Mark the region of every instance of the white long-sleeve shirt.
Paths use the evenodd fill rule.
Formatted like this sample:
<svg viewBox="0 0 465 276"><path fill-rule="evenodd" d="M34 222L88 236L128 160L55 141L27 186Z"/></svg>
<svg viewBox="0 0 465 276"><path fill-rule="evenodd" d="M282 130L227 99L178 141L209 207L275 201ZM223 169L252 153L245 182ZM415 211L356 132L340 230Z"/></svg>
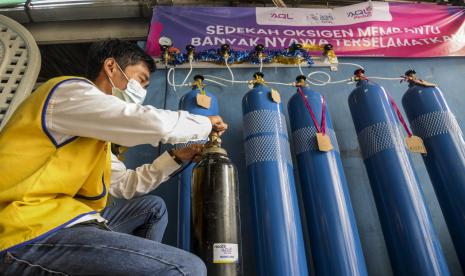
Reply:
<svg viewBox="0 0 465 276"><path fill-rule="evenodd" d="M111 95L107 95L93 85L81 80L72 80L60 84L52 94L46 111L45 120L47 130L58 145L75 136L88 137L111 142L126 146L132 146L142 144L149 144L157 146L159 142L166 143L184 143L189 141L202 140L206 139L211 131L212 126L210 121L207 117L196 115L183 111L172 111L157 109L152 106L144 106L137 104L127 103ZM129 170L116 157L112 155L112 172L109 191L112 196L126 199L145 194L153 190L162 182L167 180L170 174L180 167L166 151L152 163L141 166L134 170ZM72 224L78 223L99 217L87 215Z"/></svg>
<svg viewBox="0 0 465 276"><path fill-rule="evenodd" d="M111 95L105 94L93 85L80 80L64 82L58 86L50 99L46 113L46 127L58 144L74 136L88 137L110 142L125 146L132 146L142 144L149 144L157 146L159 142L173 144L206 139L211 131L211 122L207 117L191 114L185 111L173 111L157 109L152 106L144 106L132 103L127 103Z"/></svg>
<svg viewBox="0 0 465 276"><path fill-rule="evenodd" d="M146 194L159 186L163 182L167 180L171 174L180 168L180 165L166 152L165 152L150 164L146 164L139 167L134 170L129 169L114 155L111 156L112 168L111 180L109 192L113 197L129 199L138 196Z"/></svg>

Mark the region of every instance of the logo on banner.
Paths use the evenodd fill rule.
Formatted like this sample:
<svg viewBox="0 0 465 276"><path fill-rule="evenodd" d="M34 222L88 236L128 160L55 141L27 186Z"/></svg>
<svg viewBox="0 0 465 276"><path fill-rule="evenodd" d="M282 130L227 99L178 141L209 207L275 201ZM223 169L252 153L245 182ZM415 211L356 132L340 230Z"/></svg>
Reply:
<svg viewBox="0 0 465 276"><path fill-rule="evenodd" d="M332 13L322 13L324 14L318 13L308 13L306 17L307 20L313 23L315 23L322 24L320 23L327 24L333 24L334 22L334 15L333 17Z"/></svg>
<svg viewBox="0 0 465 276"><path fill-rule="evenodd" d="M293 20L294 18L289 15L291 14L287 13L272 13L271 16L271 18L276 19Z"/></svg>
<svg viewBox="0 0 465 276"><path fill-rule="evenodd" d="M359 19L371 17L373 13L373 9L371 6L367 6L369 7L362 9L358 9L354 11L351 11L347 12L347 16L348 18Z"/></svg>
<svg viewBox="0 0 465 276"><path fill-rule="evenodd" d="M328 14L320 14L320 19L321 23L328 24L333 24L334 22L334 16L330 13L326 13Z"/></svg>
<svg viewBox="0 0 465 276"><path fill-rule="evenodd" d="M319 22L320 18L319 19L319 14L317 13L311 13L307 15L307 20L313 21L315 22Z"/></svg>

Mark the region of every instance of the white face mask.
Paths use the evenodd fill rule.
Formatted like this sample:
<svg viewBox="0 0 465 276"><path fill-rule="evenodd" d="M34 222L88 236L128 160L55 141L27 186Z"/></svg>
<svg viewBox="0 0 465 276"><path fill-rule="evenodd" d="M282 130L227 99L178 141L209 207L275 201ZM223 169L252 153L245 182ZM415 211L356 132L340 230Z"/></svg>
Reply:
<svg viewBox="0 0 465 276"><path fill-rule="evenodd" d="M119 65L117 64L118 67L128 81L128 83L126 89L124 90L117 88L112 81L111 78L108 77L112 86L112 94L117 97L124 101L129 103L133 103L142 104L145 98L147 93L146 89L144 89L140 83L134 79L129 79Z"/></svg>

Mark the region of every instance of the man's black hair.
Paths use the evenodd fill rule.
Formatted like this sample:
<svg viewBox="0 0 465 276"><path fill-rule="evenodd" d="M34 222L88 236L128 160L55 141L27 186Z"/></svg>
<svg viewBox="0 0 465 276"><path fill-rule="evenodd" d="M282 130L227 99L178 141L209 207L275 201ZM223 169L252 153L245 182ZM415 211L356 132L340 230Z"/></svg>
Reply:
<svg viewBox="0 0 465 276"><path fill-rule="evenodd" d="M86 77L91 80L96 80L103 66L104 61L108 58L114 58L123 70L127 65L134 65L143 62L148 68L151 73L156 69L154 61L151 56L146 53L138 46L135 43L116 39L111 39L105 41L93 43L89 49L87 60L87 64Z"/></svg>

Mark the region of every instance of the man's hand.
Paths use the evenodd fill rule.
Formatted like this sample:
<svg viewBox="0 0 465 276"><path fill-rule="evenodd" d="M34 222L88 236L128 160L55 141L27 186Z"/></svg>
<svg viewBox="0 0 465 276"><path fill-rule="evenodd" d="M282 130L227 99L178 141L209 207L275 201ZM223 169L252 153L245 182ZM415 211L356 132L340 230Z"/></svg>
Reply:
<svg viewBox="0 0 465 276"><path fill-rule="evenodd" d="M205 146L202 144L192 144L184 148L174 150L173 152L176 157L184 162L193 160L196 162L200 160L201 156L202 150Z"/></svg>
<svg viewBox="0 0 465 276"><path fill-rule="evenodd" d="M220 136L227 130L228 126L223 120L220 116L208 116L212 124L212 130L218 132L218 133Z"/></svg>

